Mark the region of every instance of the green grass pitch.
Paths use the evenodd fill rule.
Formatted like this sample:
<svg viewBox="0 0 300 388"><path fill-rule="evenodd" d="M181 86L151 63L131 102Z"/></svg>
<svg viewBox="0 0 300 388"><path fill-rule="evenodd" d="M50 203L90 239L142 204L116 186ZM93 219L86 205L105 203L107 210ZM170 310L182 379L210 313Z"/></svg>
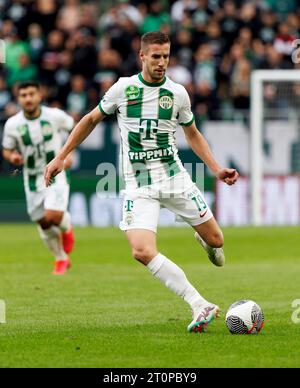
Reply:
<svg viewBox="0 0 300 388"><path fill-rule="evenodd" d="M76 250L73 255L73 267L66 276L58 278L51 275L52 265L51 258L39 238L34 225L12 225L0 224L0 298L7 302L7 323L0 326L0 367L196 367L300 367L300 325L292 322L292 301L300 298L300 231L298 227L282 228L232 228L224 229L227 262L224 268L214 267L207 259L203 250L196 242L190 229L160 229L158 234L159 250L182 267L189 279L207 299L218 304L223 309L223 316L209 326L209 332L204 334L188 334L185 328L191 319L188 305L153 278L148 271L132 259L124 235L118 229L76 229ZM225 313L230 304L238 299L252 299L262 306L266 320L265 329L258 335L234 336L229 333L224 322Z"/></svg>

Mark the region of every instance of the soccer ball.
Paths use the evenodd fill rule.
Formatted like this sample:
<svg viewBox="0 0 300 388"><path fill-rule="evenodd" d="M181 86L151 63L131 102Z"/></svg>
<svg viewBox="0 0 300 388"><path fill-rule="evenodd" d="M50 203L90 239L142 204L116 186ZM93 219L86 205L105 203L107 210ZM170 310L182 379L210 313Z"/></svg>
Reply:
<svg viewBox="0 0 300 388"><path fill-rule="evenodd" d="M229 308L226 315L226 323L227 327L232 334L255 334L259 333L262 329L264 325L264 315L262 310L258 304L253 301L249 300L241 300L232 304Z"/></svg>

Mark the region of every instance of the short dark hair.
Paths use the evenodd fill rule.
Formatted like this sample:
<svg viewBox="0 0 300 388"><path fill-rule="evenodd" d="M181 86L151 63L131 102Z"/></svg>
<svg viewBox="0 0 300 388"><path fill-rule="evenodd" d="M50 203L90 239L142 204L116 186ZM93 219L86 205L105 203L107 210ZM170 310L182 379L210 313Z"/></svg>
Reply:
<svg viewBox="0 0 300 388"><path fill-rule="evenodd" d="M26 81L18 83L17 86L17 92L18 92L23 89L30 87L34 87L38 89L40 88L40 86L39 82L32 80L28 81Z"/></svg>
<svg viewBox="0 0 300 388"><path fill-rule="evenodd" d="M170 39L168 35L160 31L152 31L154 32L149 32L144 34L141 39L141 49L144 50L148 45L153 44L167 44L165 43L171 44Z"/></svg>

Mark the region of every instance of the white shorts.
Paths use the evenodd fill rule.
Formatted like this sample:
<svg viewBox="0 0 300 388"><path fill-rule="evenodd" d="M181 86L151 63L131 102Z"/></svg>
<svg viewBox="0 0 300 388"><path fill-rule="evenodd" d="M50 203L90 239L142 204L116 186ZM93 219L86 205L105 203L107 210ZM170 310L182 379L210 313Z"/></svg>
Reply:
<svg viewBox="0 0 300 388"><path fill-rule="evenodd" d="M32 221L38 221L44 217L45 210L53 210L65 212L68 207L70 186L66 184L54 184L41 191L33 192L26 190L27 210L29 216Z"/></svg>
<svg viewBox="0 0 300 388"><path fill-rule="evenodd" d="M123 218L120 224L120 229L124 231L135 229L146 229L156 233L159 219L160 208L164 207L170 210L187 223L192 226L199 225L214 217L201 192L191 179L187 172L181 172L162 183L154 185L142 187L132 192L124 190L123 214Z"/></svg>

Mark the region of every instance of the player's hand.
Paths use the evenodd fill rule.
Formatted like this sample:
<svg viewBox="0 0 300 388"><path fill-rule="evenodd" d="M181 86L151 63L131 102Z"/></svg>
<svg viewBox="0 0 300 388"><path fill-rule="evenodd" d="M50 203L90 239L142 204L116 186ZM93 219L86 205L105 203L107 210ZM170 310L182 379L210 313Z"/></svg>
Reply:
<svg viewBox="0 0 300 388"><path fill-rule="evenodd" d="M225 169L221 169L216 175L217 178L225 183L229 185L234 185L237 180L239 176L238 172L234 169L224 168Z"/></svg>
<svg viewBox="0 0 300 388"><path fill-rule="evenodd" d="M46 187L50 186L52 182L52 179L61 172L64 168L64 160L61 159L57 157L55 157L46 167L44 175L44 178Z"/></svg>
<svg viewBox="0 0 300 388"><path fill-rule="evenodd" d="M10 163L16 166L21 166L25 163L24 162L22 155L19 152L15 151L13 151L10 156Z"/></svg>

